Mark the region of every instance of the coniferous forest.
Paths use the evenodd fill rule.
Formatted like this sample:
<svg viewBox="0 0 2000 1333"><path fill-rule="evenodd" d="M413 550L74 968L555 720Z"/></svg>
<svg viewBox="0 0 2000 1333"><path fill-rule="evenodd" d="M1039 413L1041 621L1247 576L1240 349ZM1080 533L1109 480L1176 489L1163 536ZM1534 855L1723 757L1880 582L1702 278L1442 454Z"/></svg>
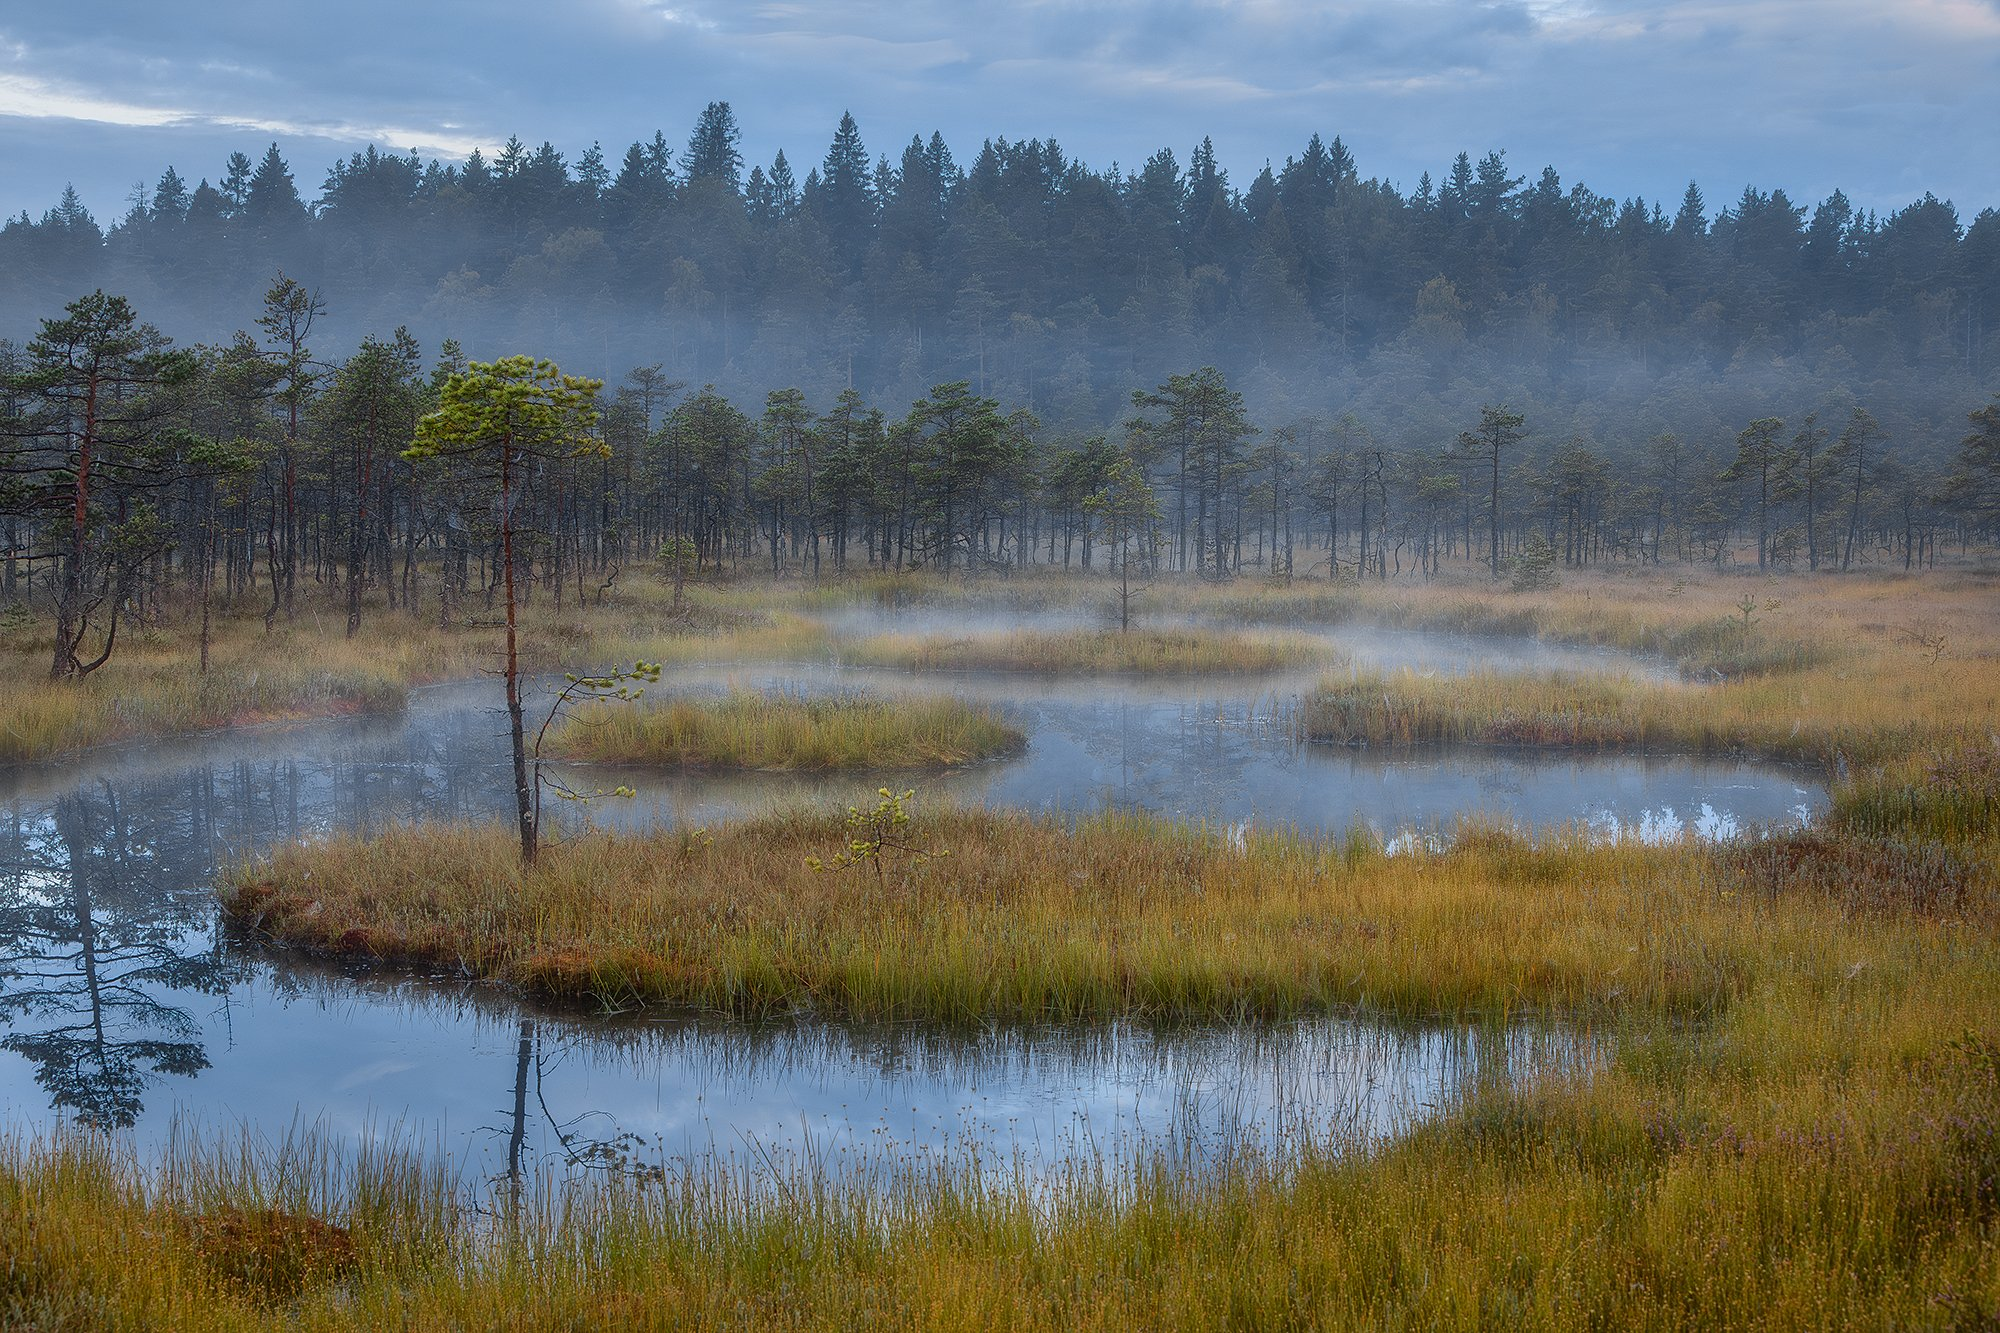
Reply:
<svg viewBox="0 0 2000 1333"><path fill-rule="evenodd" d="M463 360L527 351L603 380L605 459L549 461L533 485L547 578L606 570L667 543L697 564L1090 565L1088 502L1128 458L1163 506L1151 559L1191 572L1427 574L1443 559L1721 563L1753 536L1758 567L1934 562L1941 544L1989 539L2000 507L2000 352L1987 327L2000 303L2000 213L1971 220L1930 195L1882 217L1835 194L1811 206L1754 186L1714 206L1691 184L1677 201L1609 200L1557 174L1516 175L1501 152L1459 158L1408 192L1364 175L1339 137L1234 179L1207 144L1097 171L1048 142L988 141L964 164L937 134L873 159L850 117L802 181L784 155L745 170L731 107L713 102L679 151L661 133L611 158L521 143L454 165L368 151L332 165L313 199L274 143L258 162L234 153L214 182L168 169L105 229L69 194L38 221L22 214L0 231L9 592L43 559L59 604L82 609L169 552L190 569L212 554L232 595L268 579L274 607L289 605L301 573L350 588L407 581L420 549L450 549L457 570L488 536L447 470L403 458L414 423ZM85 487L71 426L98 380L114 389L83 525L57 522ZM59 608L59 640L83 625Z"/></svg>

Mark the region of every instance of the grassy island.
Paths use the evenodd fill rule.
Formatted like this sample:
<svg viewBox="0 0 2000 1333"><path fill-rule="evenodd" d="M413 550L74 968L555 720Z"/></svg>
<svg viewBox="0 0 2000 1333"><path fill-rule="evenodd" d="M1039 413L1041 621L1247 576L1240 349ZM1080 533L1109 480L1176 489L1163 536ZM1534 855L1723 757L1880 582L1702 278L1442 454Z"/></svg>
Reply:
<svg viewBox="0 0 2000 1333"><path fill-rule="evenodd" d="M676 1004L755 1017L777 1012L965 1023L1135 1017L1180 1021L1287 1017L1345 1005L1414 1018L1489 1016L1532 1011L1602 1019L1637 1006L1663 1014L1718 1014L1763 979L1825 949L1813 940L1857 902L1933 916L1991 909L1970 864L1954 855L1946 872L1848 847L1831 833L1793 835L1775 888L1750 850L1595 845L1584 835L1531 838L1469 827L1445 854L1387 857L1356 844L1255 836L1237 849L1219 837L1140 817L1097 818L1072 827L1029 814L950 810L917 817L901 837L935 858L884 856L884 869L815 870L808 862L845 847L852 831L835 815L779 815L704 832L590 837L553 848L523 870L503 828L419 827L292 848L233 874L224 891L229 914L279 941L315 952L462 970L544 995L598 1003Z"/></svg>
<svg viewBox="0 0 2000 1333"><path fill-rule="evenodd" d="M1056 674L1190 675L1273 672L1326 662L1333 655L1324 642L1302 634L1193 628L1175 629L1036 631L978 635L879 635L856 643L847 655L857 663L925 670L1011 671Z"/></svg>
<svg viewBox="0 0 2000 1333"><path fill-rule="evenodd" d="M551 740L552 751L564 758L627 765L799 771L891 771L949 768L1017 751L1025 737L992 709L954 699L925 697L887 699L855 695L808 697L780 692L735 691L718 698L686 698L635 705L601 704L578 709L565 718Z"/></svg>

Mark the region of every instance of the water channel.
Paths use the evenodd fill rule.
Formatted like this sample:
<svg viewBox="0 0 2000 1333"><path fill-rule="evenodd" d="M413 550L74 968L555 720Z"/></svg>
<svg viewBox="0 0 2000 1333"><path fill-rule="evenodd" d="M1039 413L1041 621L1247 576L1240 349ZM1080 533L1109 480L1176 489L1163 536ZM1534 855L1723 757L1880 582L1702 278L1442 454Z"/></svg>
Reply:
<svg viewBox="0 0 2000 1333"><path fill-rule="evenodd" d="M803 1022L754 1026L680 1014L540 1013L489 987L317 965L236 942L218 920L210 890L218 868L283 842L422 819L497 818L507 807L506 749L496 684L477 682L418 690L398 717L331 720L126 747L0 773L0 1132L40 1132L66 1119L133 1131L142 1151L191 1126L278 1136L306 1124L341 1145L392 1135L434 1141L469 1179L493 1178L529 1162L575 1168L636 1159L836 1164L959 1154L1035 1175L1167 1150L1200 1158L1297 1136L1394 1134L1470 1079L1501 1077L1560 1054L1561 1040L1531 1031L1395 1030L1339 1017L1281 1027L1155 1032L1124 1024L1079 1031L958 1033ZM942 777L911 780L923 798L1067 812L1134 807L1220 826L1285 826L1339 833L1361 824L1387 840L1474 812L1536 827L1582 822L1605 836L1722 837L1749 826L1809 818L1825 797L1809 776L1769 765L1684 758L1582 758L1495 752L1374 753L1297 744L1289 718L1317 672L1250 679L1137 682L740 664L674 670L675 689L938 690L990 701L1029 735L1023 755ZM788 802L850 800L877 780L656 773L631 801L592 807L600 823L708 823ZM1358 666L1661 671L1661 664L1532 643L1344 630L1336 638ZM873 615L837 628L875 633Z"/></svg>

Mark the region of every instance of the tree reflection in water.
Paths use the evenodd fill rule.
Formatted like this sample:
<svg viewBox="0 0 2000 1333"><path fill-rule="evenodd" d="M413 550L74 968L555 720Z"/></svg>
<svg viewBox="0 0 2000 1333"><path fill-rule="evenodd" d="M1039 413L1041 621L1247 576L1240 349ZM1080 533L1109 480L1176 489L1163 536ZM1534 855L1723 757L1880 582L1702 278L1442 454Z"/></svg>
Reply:
<svg viewBox="0 0 2000 1333"><path fill-rule="evenodd" d="M129 1127L141 1112L143 1090L158 1075L192 1076L208 1066L199 1023L175 998L185 995L223 996L238 971L224 951L205 887L213 861L214 790L205 773L196 773L192 790L122 792L108 783L75 789L38 808L13 808L0 834L0 1022L7 1026L0 1047L27 1057L53 1103L94 1127Z"/></svg>
<svg viewBox="0 0 2000 1333"><path fill-rule="evenodd" d="M248 976L246 962L226 944L212 895L213 876L228 860L323 830L484 813L496 798L489 775L492 719L475 710L430 718L423 726L351 727L294 756L296 741L283 733L207 745L133 750L79 763L81 774L40 767L9 776L20 785L0 806L0 1049L25 1056L52 1105L97 1128L131 1127L142 1113L147 1087L164 1077L193 1077L209 1066L201 1019L187 1007L192 997L213 997L226 1013L230 988ZM151 767L149 759L179 752L197 762Z"/></svg>

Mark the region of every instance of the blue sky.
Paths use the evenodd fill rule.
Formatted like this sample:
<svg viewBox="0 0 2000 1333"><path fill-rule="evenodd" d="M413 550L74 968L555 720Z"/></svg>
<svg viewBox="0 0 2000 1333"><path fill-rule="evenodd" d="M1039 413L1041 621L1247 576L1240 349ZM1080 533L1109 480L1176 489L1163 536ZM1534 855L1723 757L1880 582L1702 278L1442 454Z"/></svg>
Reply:
<svg viewBox="0 0 2000 1333"><path fill-rule="evenodd" d="M2000 0L1602 0L1351 0L1341 3L1090 0L720 3L709 0L504 0L296 5L213 0L190 6L108 0L14 1L0 8L0 211L41 213L71 181L102 221L118 217L133 186L171 163L188 179L217 178L232 147L256 156L275 138L309 199L332 161L369 142L455 158L509 136L552 141L571 158L598 139L614 163L627 143L661 129L678 145L708 99L734 103L752 162L784 148L800 173L821 157L841 111L855 113L871 153L893 153L913 134L942 130L963 162L986 136L1049 137L1100 168L1211 136L1238 186L1318 133L1344 135L1364 171L1412 187L1424 169L1439 175L1456 152L1504 148L1517 175L1548 165L1606 194L1675 200L1693 178L1718 208L1752 182L1813 203L1838 185L1861 205L1889 210L1930 191L1955 200L1964 219L2000 200Z"/></svg>

